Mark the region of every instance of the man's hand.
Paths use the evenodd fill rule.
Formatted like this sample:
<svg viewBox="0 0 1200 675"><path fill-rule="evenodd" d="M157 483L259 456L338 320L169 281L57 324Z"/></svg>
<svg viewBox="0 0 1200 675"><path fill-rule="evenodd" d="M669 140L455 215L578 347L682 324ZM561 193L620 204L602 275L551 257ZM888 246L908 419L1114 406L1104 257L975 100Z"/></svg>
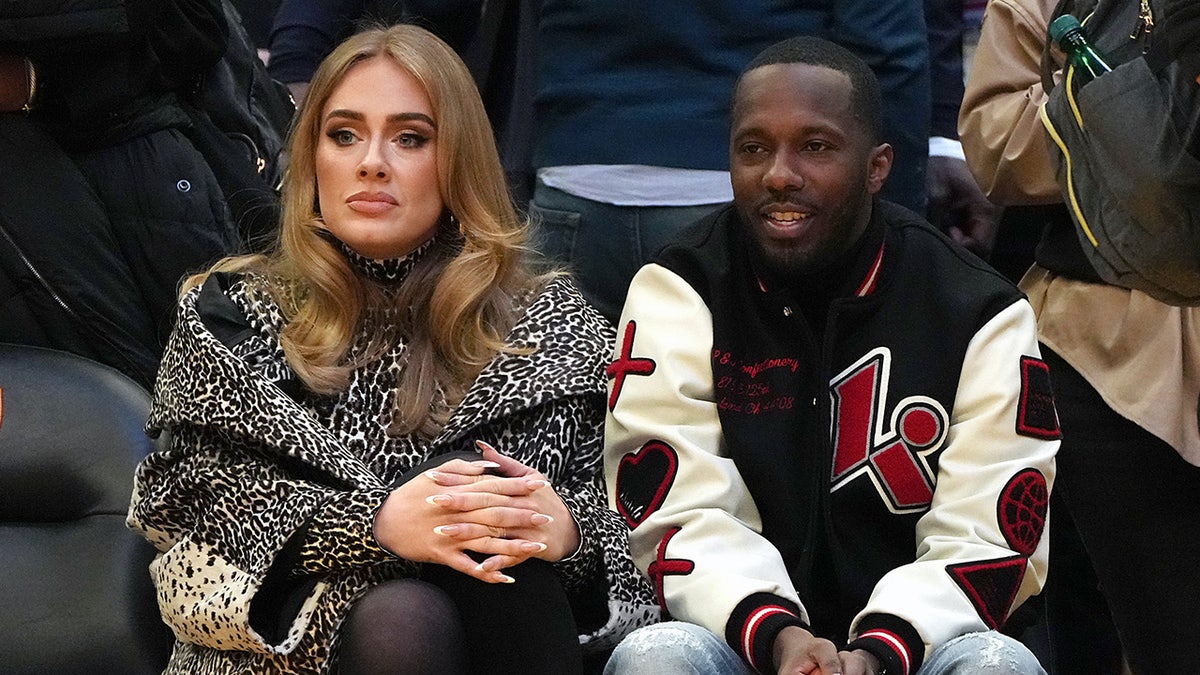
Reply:
<svg viewBox="0 0 1200 675"><path fill-rule="evenodd" d="M779 675L842 675L844 671L837 649L832 642L814 636L806 630L797 626L787 626L776 636L773 647L773 658Z"/></svg>
<svg viewBox="0 0 1200 675"><path fill-rule="evenodd" d="M929 195L929 221L937 228L968 249L985 259L990 255L1001 210L989 201L978 186L965 161L956 157L938 156L928 157L927 174L927 188Z"/></svg>
<svg viewBox="0 0 1200 675"><path fill-rule="evenodd" d="M859 649L849 652L840 652L841 661L843 670L841 675L877 675L881 669L881 664L876 656L865 650Z"/></svg>

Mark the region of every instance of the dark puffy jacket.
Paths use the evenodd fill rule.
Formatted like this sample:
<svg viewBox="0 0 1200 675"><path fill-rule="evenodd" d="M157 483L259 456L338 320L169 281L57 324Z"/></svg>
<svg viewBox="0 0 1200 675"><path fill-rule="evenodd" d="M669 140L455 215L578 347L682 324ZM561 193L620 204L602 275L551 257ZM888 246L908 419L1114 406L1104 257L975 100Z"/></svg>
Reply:
<svg viewBox="0 0 1200 675"><path fill-rule="evenodd" d="M179 279L239 249L242 243L212 169L188 139L194 122L180 101L225 51L228 29L220 0L8 0L0 5L0 51L29 56L38 72L38 93L32 114L0 116L0 333L0 341L40 345L75 352L114 366L149 388L170 327Z"/></svg>

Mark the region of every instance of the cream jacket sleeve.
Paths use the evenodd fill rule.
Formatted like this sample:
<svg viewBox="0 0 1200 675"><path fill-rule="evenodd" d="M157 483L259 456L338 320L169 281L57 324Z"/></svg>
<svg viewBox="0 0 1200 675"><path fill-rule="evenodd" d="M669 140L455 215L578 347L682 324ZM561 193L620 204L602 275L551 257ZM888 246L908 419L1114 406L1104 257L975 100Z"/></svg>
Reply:
<svg viewBox="0 0 1200 675"><path fill-rule="evenodd" d="M610 367L610 393L606 435L605 468L610 501L631 528L630 543L636 565L650 577L665 609L675 618L700 625L725 638L732 616L740 616L749 598L752 605L733 644L757 669L768 670L769 645L784 623L807 624L809 618L800 603L779 552L761 533L760 514L724 444L715 396L711 364L712 317L701 297L680 277L657 264L643 266L631 284L619 328L614 365Z"/></svg>

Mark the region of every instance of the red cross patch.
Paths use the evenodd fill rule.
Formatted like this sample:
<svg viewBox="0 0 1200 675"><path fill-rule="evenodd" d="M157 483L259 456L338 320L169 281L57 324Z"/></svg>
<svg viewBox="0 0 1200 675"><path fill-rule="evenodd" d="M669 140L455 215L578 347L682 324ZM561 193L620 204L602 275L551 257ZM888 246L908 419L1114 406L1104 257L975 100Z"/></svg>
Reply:
<svg viewBox="0 0 1200 675"><path fill-rule="evenodd" d="M656 558L648 567L647 573L654 585L660 607L665 611L667 611L663 586L665 577L669 575L688 575L695 569L695 562L685 559L670 559L666 557L666 549L669 542L682 528L676 527L668 531L657 547Z"/></svg>
<svg viewBox="0 0 1200 675"><path fill-rule="evenodd" d="M621 393L626 377L630 375L647 376L655 372L656 364L651 358L636 358L632 356L633 345L636 329L636 322L631 320L626 326L620 356L605 368L605 376L613 379L608 405L610 412L614 410Z"/></svg>

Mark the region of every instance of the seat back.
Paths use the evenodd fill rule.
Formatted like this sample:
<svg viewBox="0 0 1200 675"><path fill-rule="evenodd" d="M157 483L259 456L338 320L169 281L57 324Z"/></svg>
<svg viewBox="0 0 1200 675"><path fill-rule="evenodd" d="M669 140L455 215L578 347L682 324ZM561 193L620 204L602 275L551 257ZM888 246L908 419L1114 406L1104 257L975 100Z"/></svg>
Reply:
<svg viewBox="0 0 1200 675"><path fill-rule="evenodd" d="M142 430L150 409L148 393L118 371L76 355L41 348L0 344L0 670L10 675L30 673L118 673L134 675L163 671L170 648L170 633L159 617L147 566L154 552L150 545L124 525L136 463L155 446Z"/></svg>

